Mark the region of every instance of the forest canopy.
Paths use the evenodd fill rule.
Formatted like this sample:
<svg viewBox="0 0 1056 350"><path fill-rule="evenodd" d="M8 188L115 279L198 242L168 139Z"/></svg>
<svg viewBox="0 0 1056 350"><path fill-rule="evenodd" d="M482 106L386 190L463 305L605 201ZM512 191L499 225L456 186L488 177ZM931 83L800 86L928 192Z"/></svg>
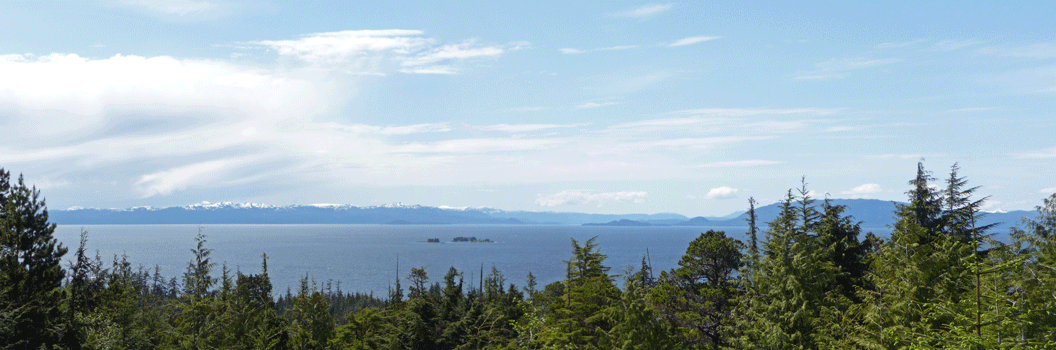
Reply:
<svg viewBox="0 0 1056 350"><path fill-rule="evenodd" d="M985 201L953 165L946 179L938 180L919 163L904 205L898 205L890 238L866 233L844 207L812 196L806 182L785 194L778 217L769 223L756 222L755 201L749 198L748 242L736 240L722 231L708 230L689 243L676 268L655 272L645 257L638 268L614 275L594 238L583 241L571 240L568 257L552 262L566 267L565 279L540 287L530 272L525 286L515 286L494 266L474 285L465 283L466 272L451 267L444 276L428 276L424 268L413 267L382 296L346 292L333 285L302 279L297 290L275 295L268 273L268 256L262 253L260 274L243 274L213 260L206 235L197 235L183 275L163 277L158 269L134 268L125 256L107 263L86 253L87 231L73 253L56 240L41 193L0 168L0 349L508 349L752 349L1053 348L1056 344L1056 193L1037 207L1039 215L1012 228L1007 243L992 239L992 226L977 226ZM73 254L69 266L59 264L67 253Z"/></svg>

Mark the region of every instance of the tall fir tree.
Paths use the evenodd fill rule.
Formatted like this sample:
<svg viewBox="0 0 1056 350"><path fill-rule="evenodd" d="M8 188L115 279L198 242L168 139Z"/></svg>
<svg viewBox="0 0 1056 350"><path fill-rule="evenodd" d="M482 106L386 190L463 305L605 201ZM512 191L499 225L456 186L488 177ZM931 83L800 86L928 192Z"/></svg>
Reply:
<svg viewBox="0 0 1056 350"><path fill-rule="evenodd" d="M833 264L823 258L827 255L807 229L817 226L817 222L802 220L810 217L804 209L803 202L809 200L808 192L803 188L798 202L789 191L781 204L781 210L777 218L770 222L766 234L762 259L749 275L752 280L745 283L746 289L741 301L742 306L737 316L736 327L739 334L734 345L739 348L754 349L818 349L827 337L825 317L834 313L828 288L836 280Z"/></svg>
<svg viewBox="0 0 1056 350"><path fill-rule="evenodd" d="M748 254L749 261L753 262L759 260L758 239L757 234L758 230L757 221L757 216L755 210L755 206L757 203L751 196L749 199L749 208L746 219L748 225L749 251L749 256Z"/></svg>
<svg viewBox="0 0 1056 350"><path fill-rule="evenodd" d="M690 242L686 252L678 263L679 267L669 272L662 272L657 286L651 290L650 301L659 310L661 315L675 329L675 334L686 348L707 348L716 349L729 345L728 334L732 325L733 310L739 291L736 276L743 263L742 258L743 243L730 237L726 237L724 232L709 230Z"/></svg>
<svg viewBox="0 0 1056 350"><path fill-rule="evenodd" d="M608 274L609 267L602 265L606 257L597 250L596 236L581 244L572 238L572 257L566 261L567 272L563 296L553 299L550 303L546 322L547 326L539 337L546 347L564 346L576 348L596 349L600 347L601 338L612 329L611 318L604 317L602 312L620 299L620 292Z"/></svg>
<svg viewBox="0 0 1056 350"><path fill-rule="evenodd" d="M975 246L958 235L947 232L950 215L942 207L947 198L931 183L935 179L918 163L916 178L908 183L913 187L907 193L909 204L896 206L897 220L893 227L890 239L880 247L867 274L867 281L871 288L860 293L863 302L857 309L862 324L854 338L858 346L888 348L913 347L940 347L953 346L950 330L971 322L960 314L966 301L974 300L968 292L972 290L973 276L969 257L973 256Z"/></svg>
<svg viewBox="0 0 1056 350"><path fill-rule="evenodd" d="M825 259L833 263L835 270L835 286L843 296L854 302L859 301L857 294L858 290L865 286L864 276L868 266L869 253L872 249L868 241L863 242L858 239L861 232L860 223L854 221L853 217L844 214L846 207L841 205L833 205L827 197L823 202L820 221L816 228L820 247L824 247L829 255Z"/></svg>
<svg viewBox="0 0 1056 350"><path fill-rule="evenodd" d="M61 308L65 297L61 284L66 274L59 263L67 251L53 236L56 225L48 222L48 211L38 189L28 187L21 176L15 184L10 184L10 173L0 167L0 347L14 349L35 349L45 347L49 348L60 344L67 325Z"/></svg>
<svg viewBox="0 0 1056 350"><path fill-rule="evenodd" d="M1032 219L1024 219L1025 230L1014 230L1013 237L1022 250L1017 253L1024 259L1019 267L1019 273L1013 276L1013 288L1006 290L1006 297L1015 300L1014 309L1007 311L1013 318L1005 334L1015 343L1025 347L1046 348L1056 348L1056 309L1056 193L1043 200L1043 205L1035 207L1039 215Z"/></svg>

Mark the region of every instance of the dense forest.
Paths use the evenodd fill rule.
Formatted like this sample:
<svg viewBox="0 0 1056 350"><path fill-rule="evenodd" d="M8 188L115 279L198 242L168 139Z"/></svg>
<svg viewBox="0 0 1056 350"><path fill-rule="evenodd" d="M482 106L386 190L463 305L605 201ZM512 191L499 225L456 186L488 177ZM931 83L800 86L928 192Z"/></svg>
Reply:
<svg viewBox="0 0 1056 350"><path fill-rule="evenodd" d="M755 223L755 202L749 199L748 242L737 241L720 231L706 231L690 243L676 269L654 272L646 259L636 271L611 272L593 239L572 242L566 264L565 280L538 287L530 272L525 286L510 285L500 270L464 272L452 268L439 280L414 267L383 296L348 293L330 283L318 284L305 277L296 291L274 293L268 274L266 255L262 255L260 274L243 274L213 260L204 235L198 235L185 274L167 278L155 270L136 268L124 257L105 263L84 250L88 233L82 233L80 247L71 252L56 241L41 193L0 170L0 349L524 349L877 349L932 348L981 349L1056 348L1056 193L1038 206L1039 216L1012 229L1008 243L990 240L990 227L976 226L983 201L953 165L946 180L937 180L919 164L905 205L898 206L890 238L863 233L854 218L844 214L844 207L811 196L806 184L785 194L780 215L769 223ZM476 286L464 283L466 273L485 275ZM60 263L66 253L74 254L68 267Z"/></svg>

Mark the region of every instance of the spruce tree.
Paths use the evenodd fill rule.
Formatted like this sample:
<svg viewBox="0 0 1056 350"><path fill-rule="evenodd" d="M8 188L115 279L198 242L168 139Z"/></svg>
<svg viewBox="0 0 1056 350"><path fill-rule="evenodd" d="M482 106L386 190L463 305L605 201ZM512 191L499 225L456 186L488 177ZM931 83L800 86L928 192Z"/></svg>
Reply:
<svg viewBox="0 0 1056 350"><path fill-rule="evenodd" d="M611 318L603 317L602 312L620 299L620 292L607 273L609 268L603 265L606 256L597 251L596 236L581 244L572 238L572 257L566 261L567 272L563 295L551 300L546 321L547 326L540 336L540 341L549 346L567 346L578 348L597 349L600 345L601 337L612 329Z"/></svg>
<svg viewBox="0 0 1056 350"><path fill-rule="evenodd" d="M1056 311L1056 272L1056 193L1043 200L1043 205L1036 207L1038 217L1024 220L1025 231L1019 231L1012 236L1024 245L1022 254L1025 258L1017 281L1009 296L1018 302L1017 313L1011 313L1017 321L1008 336L1013 338L1018 343L1039 348L1050 348L1056 346Z"/></svg>
<svg viewBox="0 0 1056 350"><path fill-rule="evenodd" d="M758 229L757 224L757 216L755 212L755 206L757 203L751 196L749 199L749 209L747 213L748 233L750 243L748 247L749 249L749 253L748 257L751 262L757 261L759 258L758 242L757 233Z"/></svg>
<svg viewBox="0 0 1056 350"><path fill-rule="evenodd" d="M826 316L833 315L833 303L828 288L834 281L835 272L832 263L823 259L826 255L816 239L806 229L816 227L817 222L800 221L809 217L803 209L803 201L809 200L806 190L802 189L798 208L792 204L795 200L790 190L782 202L780 214L771 222L765 233L767 238L764 244L762 259L748 275L751 280L745 283L746 289L741 301L741 309L738 313L736 327L739 334L735 344L737 348L760 349L816 349L829 337Z"/></svg>
<svg viewBox="0 0 1056 350"><path fill-rule="evenodd" d="M742 255L743 243L730 237L726 237L724 232L709 230L691 242L685 254L679 262L679 267L669 272L662 273L657 285L650 293L650 301L659 310L661 315L675 330L675 334L687 348L717 348L728 345L728 332L732 322L732 310L739 293L736 278L737 273L742 264Z"/></svg>
<svg viewBox="0 0 1056 350"><path fill-rule="evenodd" d="M864 276L868 266L868 259L871 248L868 241L862 243L858 237L861 233L860 222L853 222L853 217L843 214L847 207L840 205L834 205L826 198L822 205L821 218L817 228L820 247L824 247L829 255L825 259L833 263L836 274L834 287L838 289L843 296L855 302L859 301L857 295L858 289L864 287Z"/></svg>
<svg viewBox="0 0 1056 350"><path fill-rule="evenodd" d="M933 235L941 234L945 224L943 205L944 200L941 192L930 186L934 179L929 172L924 169L922 162L918 162L916 177L908 183L913 188L907 193L909 203L905 205L899 204L895 206L899 216L926 230L929 234L924 237L924 243L928 243L934 240Z"/></svg>
<svg viewBox="0 0 1056 350"><path fill-rule="evenodd" d="M929 183L934 180L919 162L916 177L908 183L913 187L907 193L909 204L897 206L897 221L894 225L890 240L884 243L873 260L867 276L871 288L862 292L863 303L858 309L862 324L855 339L859 346L888 348L907 347L941 347L954 345L950 336L951 329L975 323L962 316L966 302L974 300L968 291L972 290L973 276L969 257L974 254L974 245L964 240L962 235L952 234L947 230L950 217L943 207L946 198Z"/></svg>
<svg viewBox="0 0 1056 350"><path fill-rule="evenodd" d="M27 187L21 175L15 184L10 184L10 174L0 167L0 347L15 349L35 349L43 347L52 347L60 344L66 326L61 308L65 298L61 283L66 274L60 265L62 256L68 251L53 236L56 225L48 222L48 211L38 189Z"/></svg>

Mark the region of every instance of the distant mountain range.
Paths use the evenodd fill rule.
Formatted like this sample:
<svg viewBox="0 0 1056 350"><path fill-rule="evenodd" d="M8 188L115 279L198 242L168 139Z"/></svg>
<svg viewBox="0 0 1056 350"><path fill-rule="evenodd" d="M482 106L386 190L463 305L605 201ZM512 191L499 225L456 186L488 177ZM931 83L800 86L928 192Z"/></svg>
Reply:
<svg viewBox="0 0 1056 350"><path fill-rule="evenodd" d="M275 206L256 204L223 202L219 203L205 203L180 207L155 208L141 207L126 209L95 209L73 208L66 210L53 210L49 212L51 221L61 225L126 224L540 224L618 226L691 226L746 227L746 213L735 213L725 217L689 217L673 213L645 214L594 214L562 212L507 211L490 208L454 208L399 204L362 207L350 205L317 205ZM895 202L869 199L833 199L834 204L847 206L846 214L861 222L864 229L885 229L894 222ZM1032 217L1037 213L1032 211L1014 211L1003 213L989 213L979 220L979 224L1001 223L997 230L1006 232L1008 227L1018 224L1023 216ZM779 211L778 203L756 208L759 228L774 219Z"/></svg>
<svg viewBox="0 0 1056 350"><path fill-rule="evenodd" d="M864 231L875 230L885 231L897 221L894 215L896 202L870 199L831 199L831 204L847 206L844 214L852 216L855 221L860 222ZM742 213L735 217L727 219L696 217L678 223L666 223L625 219L618 219L603 223L589 223L585 225L594 226L698 226L721 227L747 227L747 213ZM990 232L1001 234L1007 232L1008 228L1019 224L1023 217L1034 218L1038 213L1034 211L1012 211L996 213L984 213L978 220L978 226L997 224ZM780 204L776 203L756 208L757 222L758 227L765 228L765 224L775 219L780 211Z"/></svg>

